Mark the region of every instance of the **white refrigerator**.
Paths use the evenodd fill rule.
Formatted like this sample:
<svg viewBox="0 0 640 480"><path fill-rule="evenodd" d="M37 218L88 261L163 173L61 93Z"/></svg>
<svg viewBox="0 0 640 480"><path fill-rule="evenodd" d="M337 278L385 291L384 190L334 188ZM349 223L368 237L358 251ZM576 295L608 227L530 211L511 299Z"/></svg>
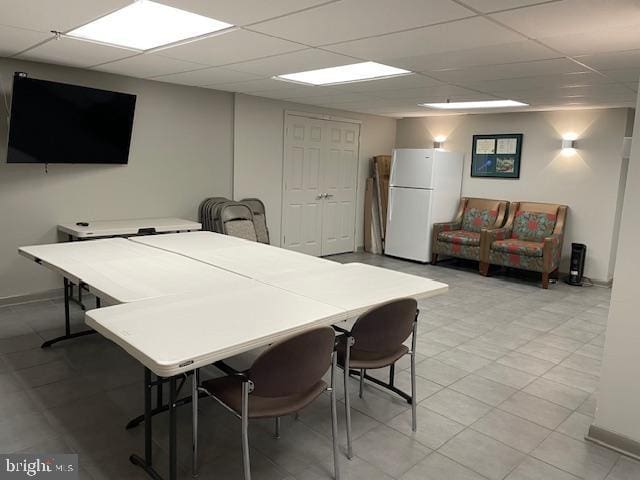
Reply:
<svg viewBox="0 0 640 480"><path fill-rule="evenodd" d="M431 236L433 223L451 221L454 217L460 199L463 169L463 154L443 151L438 149L395 149L393 155L390 180L385 247L384 251L386 255L429 263L431 255Z"/></svg>

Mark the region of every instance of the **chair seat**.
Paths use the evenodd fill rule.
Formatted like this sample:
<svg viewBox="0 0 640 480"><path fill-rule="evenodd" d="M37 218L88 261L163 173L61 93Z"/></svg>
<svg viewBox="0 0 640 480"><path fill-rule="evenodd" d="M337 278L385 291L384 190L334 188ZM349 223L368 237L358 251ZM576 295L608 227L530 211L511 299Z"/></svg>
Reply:
<svg viewBox="0 0 640 480"><path fill-rule="evenodd" d="M543 257L543 243L513 239L507 239L505 240L494 241L491 246L491 249L495 251L510 254L531 257Z"/></svg>
<svg viewBox="0 0 640 480"><path fill-rule="evenodd" d="M249 403L248 414L249 418L270 418L288 415L298 412L310 404L327 389L327 384L323 381L319 381L306 393L280 397L264 397L252 394L249 395ZM237 413L241 415L242 391L242 378L238 376L226 376L202 382L203 387Z"/></svg>
<svg viewBox="0 0 640 480"><path fill-rule="evenodd" d="M480 242L480 233L467 231L463 230L457 230L453 231L446 231L439 233L438 240L448 243L463 245L475 246L479 246Z"/></svg>
<svg viewBox="0 0 640 480"><path fill-rule="evenodd" d="M350 355L350 368L359 369L374 369L387 367L393 364L409 352L408 346L402 345L399 349L393 352L372 352L355 349L355 346L351 348ZM346 348L346 337L340 337L337 347L338 364L344 368Z"/></svg>

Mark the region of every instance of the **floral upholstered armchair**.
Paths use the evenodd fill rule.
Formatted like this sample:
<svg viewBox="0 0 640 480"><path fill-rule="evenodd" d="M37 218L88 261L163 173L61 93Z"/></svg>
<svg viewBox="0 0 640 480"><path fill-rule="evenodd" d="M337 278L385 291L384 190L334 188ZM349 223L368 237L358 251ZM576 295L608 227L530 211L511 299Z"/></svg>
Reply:
<svg viewBox="0 0 640 480"><path fill-rule="evenodd" d="M506 215L508 202L499 200L462 197L460 202L456 218L451 222L434 224L432 234L432 264L437 263L438 255L442 255L480 261L480 246L481 230L486 229L494 229L502 226Z"/></svg>
<svg viewBox="0 0 640 480"><path fill-rule="evenodd" d="M548 289L550 275L557 274L561 258L564 231L568 207L563 205L527 202L519 202L511 204L507 221L503 228L482 232L480 273L487 276L490 265L497 265L533 271L542 272L542 288Z"/></svg>

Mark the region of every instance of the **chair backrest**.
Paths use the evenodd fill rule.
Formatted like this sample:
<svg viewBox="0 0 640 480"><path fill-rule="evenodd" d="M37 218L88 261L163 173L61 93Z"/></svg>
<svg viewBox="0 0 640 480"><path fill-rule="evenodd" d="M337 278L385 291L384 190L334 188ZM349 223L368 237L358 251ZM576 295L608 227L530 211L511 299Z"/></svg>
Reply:
<svg viewBox="0 0 640 480"><path fill-rule="evenodd" d="M266 210L264 204L260 199L254 198L249 198L241 200L241 202L249 206L252 210L255 228L258 242L268 244L270 244L269 233L266 218Z"/></svg>
<svg viewBox="0 0 640 480"><path fill-rule="evenodd" d="M280 397L306 392L320 381L330 366L335 343L335 335L333 329L329 327L323 327L304 332L274 345L262 353L255 361L249 371L249 378L254 384L253 394L265 397Z"/></svg>
<svg viewBox="0 0 640 480"><path fill-rule="evenodd" d="M462 230L474 232L479 232L484 228L497 228L503 225L506 215L508 203L507 201L479 198L465 198L466 201L462 215Z"/></svg>
<svg viewBox="0 0 640 480"><path fill-rule="evenodd" d="M253 241L257 241L257 238L251 210L248 206L240 203L228 202L220 208L220 222L222 226L222 233L228 235Z"/></svg>
<svg viewBox="0 0 640 480"><path fill-rule="evenodd" d="M367 311L359 317L351 330L351 335L355 338L354 348L363 351L383 353L397 351L413 330L413 324L416 318L417 308L417 300L410 298L403 298L381 304Z"/></svg>
<svg viewBox="0 0 640 480"><path fill-rule="evenodd" d="M562 233L564 228L564 222L566 215L567 207L563 205L555 204L532 202L518 202L513 204L509 217L509 222L512 232L511 236L516 239L527 241L541 242L544 238L556 233Z"/></svg>

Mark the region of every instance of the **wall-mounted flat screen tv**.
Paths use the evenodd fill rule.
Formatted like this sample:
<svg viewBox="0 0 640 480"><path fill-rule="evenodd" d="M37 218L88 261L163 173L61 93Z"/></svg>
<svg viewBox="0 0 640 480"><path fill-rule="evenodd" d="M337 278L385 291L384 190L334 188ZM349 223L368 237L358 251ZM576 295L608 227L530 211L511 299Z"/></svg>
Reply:
<svg viewBox="0 0 640 480"><path fill-rule="evenodd" d="M14 78L9 133L7 163L20 163L123 164L127 164L133 125L136 95L121 93L30 78L16 74Z"/></svg>

